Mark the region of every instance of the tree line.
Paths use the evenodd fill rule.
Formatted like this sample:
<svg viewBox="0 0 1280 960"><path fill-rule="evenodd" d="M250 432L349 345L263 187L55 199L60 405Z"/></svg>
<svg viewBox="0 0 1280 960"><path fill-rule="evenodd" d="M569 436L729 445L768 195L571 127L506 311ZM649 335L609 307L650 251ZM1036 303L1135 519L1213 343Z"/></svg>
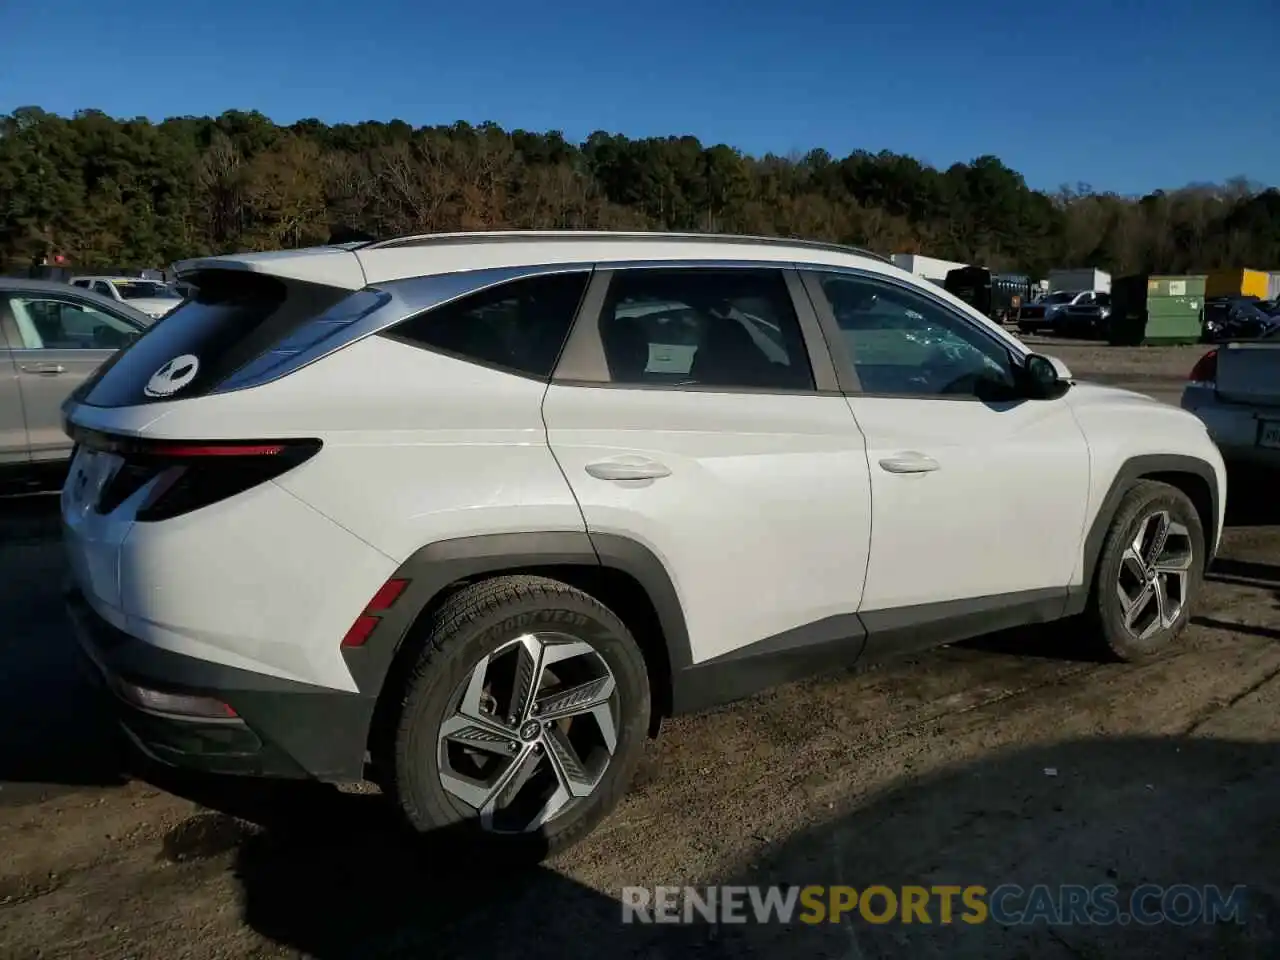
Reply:
<svg viewBox="0 0 1280 960"><path fill-rule="evenodd" d="M1022 176L991 155L938 170L903 154L857 151L840 160L820 148L797 156L748 156L726 144L705 145L693 136L635 139L598 131L576 145L557 132L507 131L492 123L415 128L401 121L329 125L313 119L280 126L258 112L228 111L215 118L119 119L88 109L68 118L28 106L0 116L0 270L10 271L57 251L78 269L125 264L156 267L190 256L325 243L338 227L380 236L457 230L519 228L666 229L807 237L863 246L883 253L912 252L1041 276L1052 267L1096 266L1115 273L1196 272L1230 265L1280 270L1280 192L1237 181L1127 197L1079 186L1050 193L1030 189Z"/></svg>

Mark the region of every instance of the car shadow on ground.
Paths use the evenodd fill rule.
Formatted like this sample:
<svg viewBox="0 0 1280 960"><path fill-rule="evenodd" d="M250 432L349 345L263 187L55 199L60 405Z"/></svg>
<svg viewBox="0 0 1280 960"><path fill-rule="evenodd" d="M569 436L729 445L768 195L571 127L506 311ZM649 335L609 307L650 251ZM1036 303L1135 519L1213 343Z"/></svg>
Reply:
<svg viewBox="0 0 1280 960"><path fill-rule="evenodd" d="M170 833L164 851L170 860L187 860L235 852L233 870L240 887L243 922L259 935L316 960L377 957L534 957L666 955L650 953L651 946L677 947L702 942L703 930L637 927L621 925L619 901L561 874L549 865L532 865L467 848L464 835L446 831L420 837L409 834L386 797L376 793L347 793L329 785L194 777L152 769L145 778L154 785L192 800L207 810Z"/></svg>
<svg viewBox="0 0 1280 960"><path fill-rule="evenodd" d="M1251 527L1280 525L1280 471L1248 471L1237 469L1229 472L1225 527Z"/></svg>
<svg viewBox="0 0 1280 960"><path fill-rule="evenodd" d="M0 498L0 784L8 784L0 794L0 803L21 802L33 794L14 785L32 785L37 794L46 786L102 786L122 784L120 740L108 711L78 670L77 654L61 595L65 566L58 539L58 496L42 494Z"/></svg>
<svg viewBox="0 0 1280 960"><path fill-rule="evenodd" d="M1032 657L1082 663L1096 663L1101 661L1095 646L1089 643L1089 637L1081 637L1082 624L1076 619L1017 627L979 636L954 644L956 646L988 653L1021 657Z"/></svg>
<svg viewBox="0 0 1280 960"><path fill-rule="evenodd" d="M838 923L718 924L624 924L620 889L594 890L548 865L520 868L488 856L467 856L449 835L410 841L382 798L302 784L209 783L185 788L214 810L171 844L169 855L233 850L243 921L261 936L318 960L353 957L779 957L1125 957L1273 957L1280 946L1280 830L1273 813L1280 786L1280 748L1272 744L1185 738L1090 739L1006 752L899 784L710 877L651 876L621 868L610 871L626 885L719 884L778 886L782 891L808 886L980 885L991 891L1003 884L1113 886L1121 910L1141 884L1245 887L1239 922L1076 925L959 922L942 923L937 899L930 903L929 923L874 923L854 912ZM653 842L680 843L695 833L736 831L732 822L698 824L696 811L674 811L671 831ZM1016 895L1005 906L1026 906Z"/></svg>

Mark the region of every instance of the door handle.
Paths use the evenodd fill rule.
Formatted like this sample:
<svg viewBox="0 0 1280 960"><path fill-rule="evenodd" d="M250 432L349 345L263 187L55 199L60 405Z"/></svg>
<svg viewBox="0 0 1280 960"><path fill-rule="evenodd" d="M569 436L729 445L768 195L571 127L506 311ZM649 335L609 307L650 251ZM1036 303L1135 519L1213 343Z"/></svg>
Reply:
<svg viewBox="0 0 1280 960"><path fill-rule="evenodd" d="M937 461L923 454L914 452L906 452L884 458L879 461L880 466L887 472L895 474L915 474L936 471L941 467Z"/></svg>
<svg viewBox="0 0 1280 960"><path fill-rule="evenodd" d="M663 464L643 457L626 457L596 462L586 465L585 470L589 475L598 479L619 481L659 479L671 475L671 470Z"/></svg>
<svg viewBox="0 0 1280 960"><path fill-rule="evenodd" d="M64 373L66 369L63 365L51 363L36 363L38 364L24 365L19 368L24 372L32 373L49 376L55 376Z"/></svg>

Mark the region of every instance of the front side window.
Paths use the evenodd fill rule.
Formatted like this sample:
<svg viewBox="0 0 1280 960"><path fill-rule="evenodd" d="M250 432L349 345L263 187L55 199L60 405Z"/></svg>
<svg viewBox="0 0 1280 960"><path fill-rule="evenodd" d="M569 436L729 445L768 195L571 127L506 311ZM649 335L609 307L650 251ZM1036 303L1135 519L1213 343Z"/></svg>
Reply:
<svg viewBox="0 0 1280 960"><path fill-rule="evenodd" d="M819 283L833 313L864 393L927 397L944 396L995 399L1014 396L1016 383L1010 351L971 323L934 300L896 285L856 276L820 274Z"/></svg>
<svg viewBox="0 0 1280 960"><path fill-rule="evenodd" d="M126 345L139 336L141 328L89 305L65 299L28 296L10 296L8 307L21 338L22 346L27 349L115 349Z"/></svg>
<svg viewBox="0 0 1280 960"><path fill-rule="evenodd" d="M586 271L535 276L501 284L427 311L388 329L387 336L431 349L447 352L468 360L543 379L550 377L590 277Z"/></svg>
<svg viewBox="0 0 1280 960"><path fill-rule="evenodd" d="M781 271L768 269L624 269L614 275L599 321L599 333L612 383L642 385L699 386L746 389L811 390L815 384L789 290Z"/></svg>

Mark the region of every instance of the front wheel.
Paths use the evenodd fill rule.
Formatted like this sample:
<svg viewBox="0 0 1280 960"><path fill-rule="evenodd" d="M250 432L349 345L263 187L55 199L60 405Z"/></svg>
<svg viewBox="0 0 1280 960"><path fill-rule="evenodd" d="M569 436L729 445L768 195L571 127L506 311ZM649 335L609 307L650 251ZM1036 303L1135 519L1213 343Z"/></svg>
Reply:
<svg viewBox="0 0 1280 960"><path fill-rule="evenodd" d="M1100 556L1089 612L1104 654L1113 660L1132 661L1152 656L1171 646L1185 628L1202 586L1205 558L1205 540L1202 522L1192 502L1183 492L1167 484L1153 481L1139 481L1125 494L1117 510Z"/></svg>
<svg viewBox="0 0 1280 960"><path fill-rule="evenodd" d="M450 598L432 618L416 664L409 674L387 766L390 791L411 826L419 833L497 846L522 859L540 859L583 838L619 801L634 774L649 724L650 695L642 653L619 618L588 594L558 581L536 576L504 576L466 587Z"/></svg>

